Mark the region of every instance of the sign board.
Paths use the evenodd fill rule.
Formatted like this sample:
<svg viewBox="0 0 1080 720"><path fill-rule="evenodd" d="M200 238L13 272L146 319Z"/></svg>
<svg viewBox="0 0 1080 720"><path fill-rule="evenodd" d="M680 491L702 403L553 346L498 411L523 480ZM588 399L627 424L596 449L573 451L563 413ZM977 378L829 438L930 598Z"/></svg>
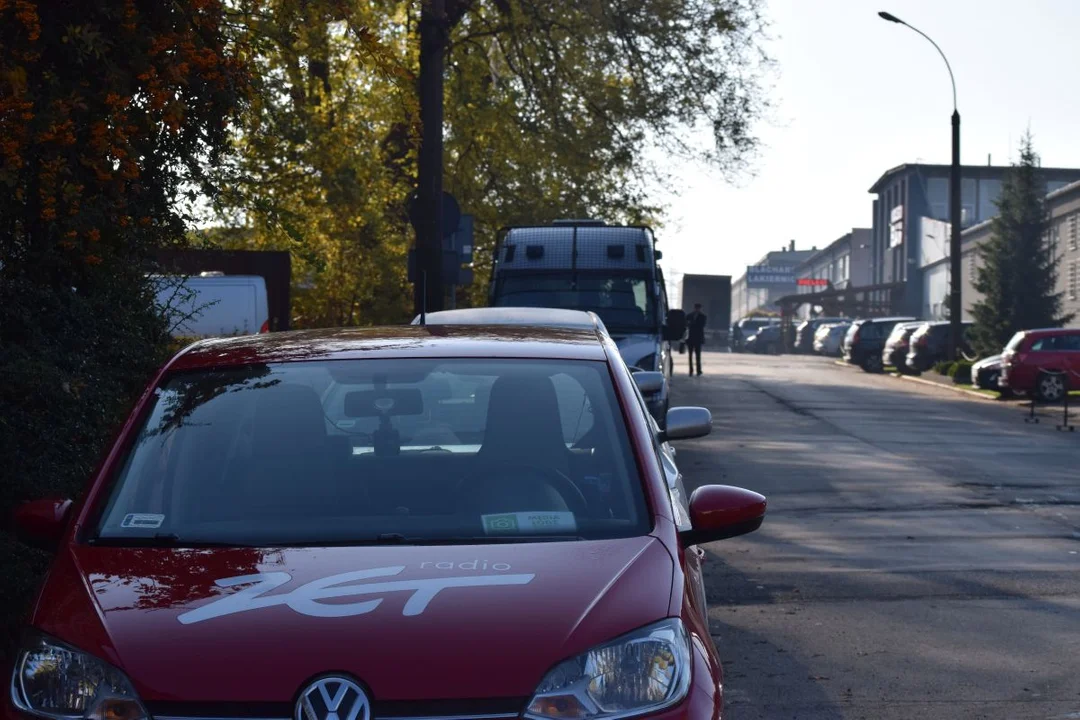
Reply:
<svg viewBox="0 0 1080 720"><path fill-rule="evenodd" d="M461 264L468 265L472 263L472 258L474 242L474 217L470 214L462 214L456 230L444 238L444 248L458 252Z"/></svg>
<svg viewBox="0 0 1080 720"><path fill-rule="evenodd" d="M764 265L748 266L746 274L746 284L748 288L761 288L796 285L796 281L793 267L787 266L776 267Z"/></svg>
<svg viewBox="0 0 1080 720"><path fill-rule="evenodd" d="M898 205L892 209L890 216L889 231L889 240L888 247L891 248L899 246L903 243L903 233L904 229L903 214L904 209L902 205Z"/></svg>
<svg viewBox="0 0 1080 720"><path fill-rule="evenodd" d="M818 278L798 278L796 282L797 286L822 287L827 287L829 283L828 279Z"/></svg>

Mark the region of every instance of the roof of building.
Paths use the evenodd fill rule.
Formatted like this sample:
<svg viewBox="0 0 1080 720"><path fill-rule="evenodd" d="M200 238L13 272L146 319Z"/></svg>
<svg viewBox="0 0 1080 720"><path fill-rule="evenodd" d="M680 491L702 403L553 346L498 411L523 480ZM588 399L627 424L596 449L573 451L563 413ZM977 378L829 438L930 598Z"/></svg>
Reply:
<svg viewBox="0 0 1080 720"><path fill-rule="evenodd" d="M169 370L183 370L300 361L389 358L519 358L605 360L606 354L601 335L594 329L486 325L482 326L448 325L410 326L326 329L271 333L202 340L181 351L170 363Z"/></svg>
<svg viewBox="0 0 1080 720"><path fill-rule="evenodd" d="M887 170L867 191L874 194L893 177L906 172L917 171L928 171L948 173L952 167L947 164L905 163ZM961 165L961 175L969 177L975 176L980 177L1001 175L1012 169L1013 165L1000 165L996 166L986 165ZM1071 175L1075 177L1080 177L1080 168L1056 168L1040 167L1039 170L1045 175Z"/></svg>
<svg viewBox="0 0 1080 720"><path fill-rule="evenodd" d="M1080 180L1078 180L1047 194L1046 199L1049 200L1055 200L1059 198L1073 193L1080 190Z"/></svg>

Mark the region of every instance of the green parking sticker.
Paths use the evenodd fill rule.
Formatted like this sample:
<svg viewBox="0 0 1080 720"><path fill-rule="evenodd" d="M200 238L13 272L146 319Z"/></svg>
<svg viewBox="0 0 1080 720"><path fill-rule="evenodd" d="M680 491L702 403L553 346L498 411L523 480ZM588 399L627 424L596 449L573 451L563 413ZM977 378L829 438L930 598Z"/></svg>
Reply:
<svg viewBox="0 0 1080 720"><path fill-rule="evenodd" d="M556 533L576 530L576 521L572 512L548 512L524 512L482 515L482 520L485 534L550 533Z"/></svg>

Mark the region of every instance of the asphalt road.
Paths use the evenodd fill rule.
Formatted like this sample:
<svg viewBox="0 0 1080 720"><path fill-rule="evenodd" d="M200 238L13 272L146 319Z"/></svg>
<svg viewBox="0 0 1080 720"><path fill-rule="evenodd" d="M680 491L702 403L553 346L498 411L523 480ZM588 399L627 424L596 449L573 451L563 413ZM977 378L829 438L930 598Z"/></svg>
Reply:
<svg viewBox="0 0 1080 720"><path fill-rule="evenodd" d="M796 356L767 357L707 353L704 378L675 377L674 402L703 405L713 412L714 428L710 437L678 444L678 462L690 490L705 482L739 485L764 493L770 502L766 521L758 533L709 545L706 578L714 638L724 660L728 720L767 718L900 720L990 718L1080 719L1080 433L1058 433L1052 424L1027 425L1020 410L885 376L872 376L823 358Z"/></svg>

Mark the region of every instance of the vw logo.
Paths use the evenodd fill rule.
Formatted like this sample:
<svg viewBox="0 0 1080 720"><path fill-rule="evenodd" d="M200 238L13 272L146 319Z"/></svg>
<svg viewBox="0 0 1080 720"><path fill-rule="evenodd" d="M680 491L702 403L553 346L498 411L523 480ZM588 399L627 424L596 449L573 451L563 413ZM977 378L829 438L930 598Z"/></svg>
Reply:
<svg viewBox="0 0 1080 720"><path fill-rule="evenodd" d="M296 705L294 720L370 720L370 702L362 688L355 682L347 678L336 676L327 676L314 681L302 691Z"/></svg>

